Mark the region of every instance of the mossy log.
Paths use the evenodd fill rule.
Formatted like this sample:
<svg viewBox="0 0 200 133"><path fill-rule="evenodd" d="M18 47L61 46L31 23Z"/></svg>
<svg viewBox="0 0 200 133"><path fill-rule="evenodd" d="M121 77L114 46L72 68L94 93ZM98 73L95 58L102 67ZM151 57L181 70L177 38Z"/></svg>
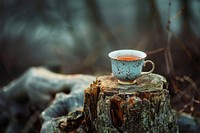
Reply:
<svg viewBox="0 0 200 133"><path fill-rule="evenodd" d="M165 78L159 75L155 74L150 74L148 75L144 75L137 79L135 84L131 85L122 85L118 84L117 79L112 76L102 76L96 79L98 80L92 84L91 84L89 88L85 90L84 105L84 128L86 132L109 133L134 133L177 133L178 131L177 120L175 112L172 111L170 104L170 98L168 90L166 89L167 85Z"/></svg>

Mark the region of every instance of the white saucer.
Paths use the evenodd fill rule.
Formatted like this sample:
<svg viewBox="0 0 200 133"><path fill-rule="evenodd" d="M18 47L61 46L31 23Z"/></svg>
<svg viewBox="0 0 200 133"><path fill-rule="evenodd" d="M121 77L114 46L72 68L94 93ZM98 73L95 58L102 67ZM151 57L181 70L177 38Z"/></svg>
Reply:
<svg viewBox="0 0 200 133"><path fill-rule="evenodd" d="M124 85L129 85L137 83L136 82L136 80L128 82L123 81L119 80L118 79L118 83Z"/></svg>

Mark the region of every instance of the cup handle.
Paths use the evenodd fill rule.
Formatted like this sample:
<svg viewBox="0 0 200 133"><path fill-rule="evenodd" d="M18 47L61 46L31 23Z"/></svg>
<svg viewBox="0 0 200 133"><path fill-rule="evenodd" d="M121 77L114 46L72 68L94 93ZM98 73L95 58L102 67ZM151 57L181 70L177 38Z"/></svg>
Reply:
<svg viewBox="0 0 200 133"><path fill-rule="evenodd" d="M141 74L143 75L148 74L153 72L155 68L155 64L150 60L146 60L145 62L144 60L144 65L143 65L144 67L147 63L151 63L152 67L152 69L150 71L146 72L142 72Z"/></svg>

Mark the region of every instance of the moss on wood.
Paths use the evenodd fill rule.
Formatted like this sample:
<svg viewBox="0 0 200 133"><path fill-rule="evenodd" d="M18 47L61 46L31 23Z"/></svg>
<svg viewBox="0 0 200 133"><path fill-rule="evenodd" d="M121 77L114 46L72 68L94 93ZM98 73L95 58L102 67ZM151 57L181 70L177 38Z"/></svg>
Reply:
<svg viewBox="0 0 200 133"><path fill-rule="evenodd" d="M126 132L130 133L134 132L139 133L174 133L178 132L178 128L176 120L176 114L172 110L170 104L170 99L168 90L166 89L167 85L166 79L159 75L155 74L150 74L148 75L144 75L137 79L136 83L133 85L122 85L118 84L116 79L112 76L102 76L98 78L96 82L92 84L89 88L85 90L85 95L84 110L86 122L87 127L93 127L88 130L90 132L106 133L107 132L112 133L120 132L118 133Z"/></svg>

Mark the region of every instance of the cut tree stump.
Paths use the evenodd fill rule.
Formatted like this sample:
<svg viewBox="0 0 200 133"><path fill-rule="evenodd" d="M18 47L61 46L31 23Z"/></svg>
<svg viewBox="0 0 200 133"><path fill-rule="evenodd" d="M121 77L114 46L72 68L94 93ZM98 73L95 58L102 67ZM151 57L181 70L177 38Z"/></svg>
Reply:
<svg viewBox="0 0 200 133"><path fill-rule="evenodd" d="M169 93L167 89L167 83L165 78L157 74L150 74L141 76L137 79L135 84L131 85L122 85L118 84L117 79L111 75L98 77L96 81L87 88L84 93L84 103L83 110L78 110L60 118L49 121L44 127L42 133L69 133L67 132L74 133L127 133L178 133L179 131L177 123L176 113L171 109L170 102L170 98Z"/></svg>
<svg viewBox="0 0 200 133"><path fill-rule="evenodd" d="M165 78L159 75L155 74L149 74L141 76L137 79L135 84L131 85L122 85L118 84L117 79L112 76L102 76L96 79L98 80L92 84L91 84L89 88L85 90L84 105L84 120L83 123L85 132L100 133L177 133L178 131L176 113L172 111L170 104L170 98L169 93L167 89L167 83Z"/></svg>

